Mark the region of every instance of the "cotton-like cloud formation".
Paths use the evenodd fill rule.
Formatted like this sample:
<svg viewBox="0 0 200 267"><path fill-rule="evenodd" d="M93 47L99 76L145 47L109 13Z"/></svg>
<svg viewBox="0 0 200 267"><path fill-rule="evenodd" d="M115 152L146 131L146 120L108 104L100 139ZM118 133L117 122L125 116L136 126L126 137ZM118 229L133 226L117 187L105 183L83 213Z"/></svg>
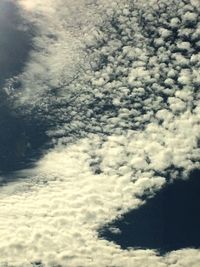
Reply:
<svg viewBox="0 0 200 267"><path fill-rule="evenodd" d="M85 35L93 30L95 24L101 21L101 17L100 10L102 9L101 4L107 2L106 5L113 5L112 1L106 1L102 0L97 2L89 0L76 0L72 2L66 0L64 1L60 0L55 2L51 0L45 1L41 1L19 0L18 3L22 8L22 13L27 20L28 21L32 22L35 27L36 35L34 41L34 49L30 55L30 59L25 69L20 78L24 88L23 94L20 99L20 101L25 102L29 101L34 105L41 96L48 94L51 89L57 87L59 88L77 76L81 69L87 62L85 59L85 54L81 48Z"/></svg>
<svg viewBox="0 0 200 267"><path fill-rule="evenodd" d="M27 116L36 114L51 124L48 133L55 147L47 152L32 170L19 172L17 176L26 176L30 178L1 187L0 202L0 212L1 222L0 265L5 266L33 266L40 262L45 266L96 267L129 267L150 266L163 267L198 266L200 254L199 250L187 249L172 252L163 257L158 257L155 251L134 249L124 250L112 243L98 238L98 229L127 211L138 207L143 204L141 197L147 195L152 196L167 183L167 175L172 179L185 178L192 169L199 168L199 154L198 141L200 137L200 117L198 89L199 85L199 1L152 1L149 4L145 1L118 4L101 2L77 1L70 5L69 1L48 2L48 4L28 5L29 1L21 1L25 8L24 15L37 25L38 34L35 38L35 48L24 71L19 77L23 87L17 95L11 95L16 106L23 109ZM78 21L76 12L70 12L79 6ZM102 19L101 10L105 11Z"/></svg>

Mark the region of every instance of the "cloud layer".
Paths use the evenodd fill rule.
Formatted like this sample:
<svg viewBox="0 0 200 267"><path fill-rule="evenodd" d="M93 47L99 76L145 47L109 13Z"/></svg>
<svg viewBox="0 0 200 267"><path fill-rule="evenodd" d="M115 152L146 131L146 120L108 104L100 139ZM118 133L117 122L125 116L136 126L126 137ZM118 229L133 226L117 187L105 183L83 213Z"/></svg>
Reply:
<svg viewBox="0 0 200 267"><path fill-rule="evenodd" d="M65 1L32 4L28 1L21 1L26 16L38 27L38 34L35 40L35 48L24 71L19 77L23 87L17 95L12 95L15 105L29 116L40 116L51 125L48 133L55 145L37 164L34 169L17 173L20 176L28 176L29 180L21 181L2 187L0 196L1 238L0 249L1 253L0 262L1 266L32 266L40 261L44 266L97 267L117 267L140 266L173 267L188 266L197 267L200 255L199 250L189 249L172 252L164 257L157 256L155 251L130 249L124 251L114 244L98 238L97 232L100 227L131 209L136 208L143 204L141 196L154 194L167 182L168 176L173 180L181 177L185 179L191 170L199 167L199 151L198 144L200 132L199 122L200 117L198 89L199 85L199 1L174 1L170 0L167 4L162 1L152 1L148 4L144 1L124 4L84 1L75 1L73 5ZM75 11L79 6L78 17ZM101 10L105 11L102 19Z"/></svg>

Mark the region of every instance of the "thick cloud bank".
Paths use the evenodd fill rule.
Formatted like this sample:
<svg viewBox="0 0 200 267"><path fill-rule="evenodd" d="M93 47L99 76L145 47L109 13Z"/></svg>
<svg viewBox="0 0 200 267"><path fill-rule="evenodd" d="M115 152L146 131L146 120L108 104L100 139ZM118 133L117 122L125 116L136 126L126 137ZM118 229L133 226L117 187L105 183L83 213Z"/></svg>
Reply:
<svg viewBox="0 0 200 267"><path fill-rule="evenodd" d="M0 201L0 237L0 265L22 267L34 266L91 267L140 267L184 267L188 266L197 267L200 259L200 251L190 248L171 252L164 257L159 257L154 250L123 250L118 246L98 237L98 230L107 223L128 211L142 205L144 196L152 196L170 180L182 177L186 178L190 171L199 167L200 110L198 89L200 84L199 68L200 28L199 12L200 8L199 1L143 1L131 1L131 3L113 3L109 1L74 1L72 5L69 1L50 1L44 2L23 0L18 3L23 7L22 12L38 29L38 34L35 40L35 47L23 72L18 78L23 86L20 90L9 93L18 112L28 116L39 117L50 125L47 131L54 145L37 164L34 169L21 171L16 175L30 178L10 184L1 188Z"/></svg>

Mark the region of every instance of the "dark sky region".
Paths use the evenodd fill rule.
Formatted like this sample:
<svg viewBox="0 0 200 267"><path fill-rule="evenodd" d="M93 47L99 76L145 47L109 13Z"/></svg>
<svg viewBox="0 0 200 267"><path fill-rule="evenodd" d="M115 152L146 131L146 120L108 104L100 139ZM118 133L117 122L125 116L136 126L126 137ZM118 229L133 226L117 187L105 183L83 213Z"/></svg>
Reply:
<svg viewBox="0 0 200 267"><path fill-rule="evenodd" d="M32 47L33 27L30 27L20 16L18 8L14 3L14 1L2 0L0 2L0 173L8 172L29 166L30 162L32 162L32 158L38 154L37 148L38 148L43 144L46 137L43 127L36 121L30 118L17 117L11 104L9 106L8 99L2 88L6 80L21 72L27 60Z"/></svg>
<svg viewBox="0 0 200 267"><path fill-rule="evenodd" d="M157 249L161 255L171 251L186 248L200 248L200 169L192 171L188 180L177 180L169 184L160 191L151 199L147 200L146 204L135 210L129 212L119 219L104 228L100 230L100 236L119 245L124 249L128 249L129 247L153 249ZM114 227L120 230L119 234L112 233L109 229Z"/></svg>
<svg viewBox="0 0 200 267"><path fill-rule="evenodd" d="M0 85L1 87L5 80L19 73L23 67L28 57L29 52L31 48L31 30L26 23L25 25L14 2L2 0L0 2Z"/></svg>
<svg viewBox="0 0 200 267"><path fill-rule="evenodd" d="M47 141L47 137L45 133L45 125L41 125L40 121L37 121L30 118L18 118L10 109L5 106L0 107L0 173L4 174L10 172L32 166L37 158L41 156L43 144Z"/></svg>

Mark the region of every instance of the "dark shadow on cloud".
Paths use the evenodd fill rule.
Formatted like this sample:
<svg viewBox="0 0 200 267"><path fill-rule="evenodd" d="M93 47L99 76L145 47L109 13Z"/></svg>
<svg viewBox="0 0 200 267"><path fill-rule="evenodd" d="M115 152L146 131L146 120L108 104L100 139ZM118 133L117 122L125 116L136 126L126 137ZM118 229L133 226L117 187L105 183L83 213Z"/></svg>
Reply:
<svg viewBox="0 0 200 267"><path fill-rule="evenodd" d="M20 15L20 13L14 1L5 0L1 0L0 3L0 88L4 85L6 79L8 79L15 75L19 74L23 68L32 47L33 27L26 22L24 20Z"/></svg>
<svg viewBox="0 0 200 267"><path fill-rule="evenodd" d="M154 197L147 200L146 204L145 204L136 210L130 211L121 218L100 229L99 234L100 237L116 243L121 246L122 249L134 248L151 249L156 249L162 255L168 252L184 248L200 248L200 169L192 171L188 180L177 180L174 182L169 184L155 195ZM114 227L119 229L120 233L114 233L111 229Z"/></svg>

